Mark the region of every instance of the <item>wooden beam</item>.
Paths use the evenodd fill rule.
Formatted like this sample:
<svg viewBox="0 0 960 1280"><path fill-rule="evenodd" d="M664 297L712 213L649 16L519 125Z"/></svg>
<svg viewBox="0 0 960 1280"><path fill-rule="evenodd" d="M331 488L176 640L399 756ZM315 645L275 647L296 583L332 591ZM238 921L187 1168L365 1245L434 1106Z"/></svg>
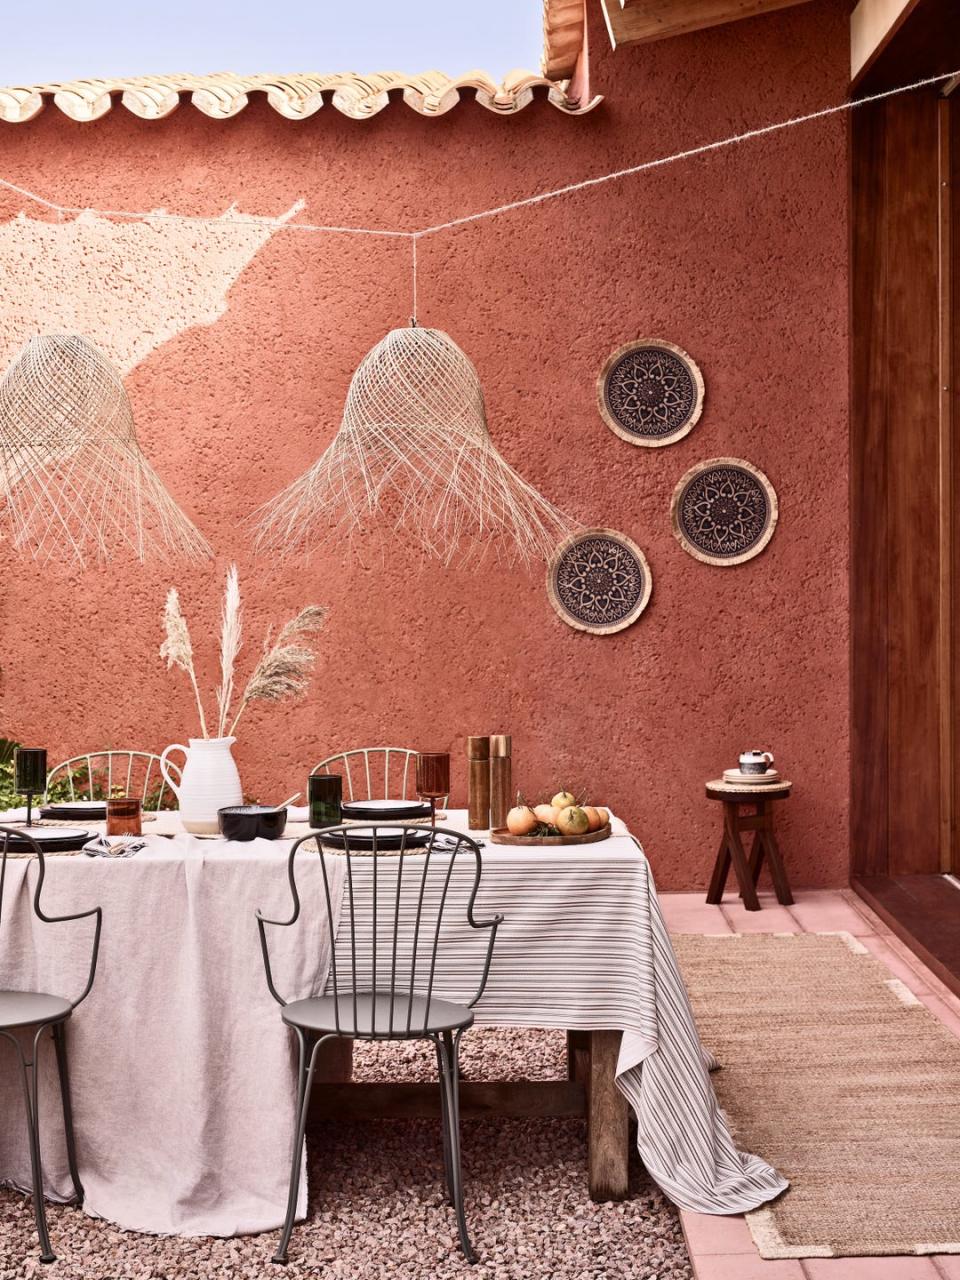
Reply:
<svg viewBox="0 0 960 1280"><path fill-rule="evenodd" d="M938 764L941 689L938 646L940 611L940 532L939 249L939 150L937 94L927 91L900 95L881 103L886 119L886 209L881 209L885 283L886 369L879 372L885 396L887 455L886 519L888 526L888 561L871 567L888 576L888 724L889 872L895 875L938 872L940 865L940 778ZM929 751L930 769L913 769L905 763L916 759Z"/></svg>
<svg viewBox="0 0 960 1280"><path fill-rule="evenodd" d="M849 559L851 667L850 834L853 873L870 876L886 875L889 870L889 664L888 622L891 605L887 567L891 553L891 537L887 519L890 462L887 426L887 388L892 362L887 316L887 284L886 219L888 166L887 117L883 104L871 104L852 113L850 152L850 368Z"/></svg>
<svg viewBox="0 0 960 1280"><path fill-rule="evenodd" d="M917 7L919 0L860 0L851 15L850 26L851 80L856 80L862 71L879 56L880 52L888 45L911 12Z"/></svg>
<svg viewBox="0 0 960 1280"><path fill-rule="evenodd" d="M851 67L853 88L861 94L878 92L930 77L950 73L960 68L960 24L958 20L956 0L860 0L851 16Z"/></svg>
<svg viewBox="0 0 960 1280"><path fill-rule="evenodd" d="M624 0L600 0L612 46L651 42L765 14L803 3L809 0Z"/></svg>
<svg viewBox="0 0 960 1280"><path fill-rule="evenodd" d="M389 1082L315 1083L310 1106L310 1120L341 1117L406 1119L440 1117L439 1085L432 1083ZM531 1117L583 1117L587 1111L584 1085L574 1081L508 1081L478 1082L461 1080L460 1085L460 1109L464 1115Z"/></svg>
<svg viewBox="0 0 960 1280"><path fill-rule="evenodd" d="M938 664L940 720L939 729L940 801L940 871L952 872L956 830L955 797L955 694L953 677L955 660L954 583L956 568L954 553L955 540L954 501L955 459L953 409L953 330L954 280L953 251L951 102L945 97L938 101L938 142L939 348L939 581Z"/></svg>
<svg viewBox="0 0 960 1280"><path fill-rule="evenodd" d="M541 65L544 76L556 80L570 79L574 74L585 42L585 11L584 0L543 0L543 48Z"/></svg>

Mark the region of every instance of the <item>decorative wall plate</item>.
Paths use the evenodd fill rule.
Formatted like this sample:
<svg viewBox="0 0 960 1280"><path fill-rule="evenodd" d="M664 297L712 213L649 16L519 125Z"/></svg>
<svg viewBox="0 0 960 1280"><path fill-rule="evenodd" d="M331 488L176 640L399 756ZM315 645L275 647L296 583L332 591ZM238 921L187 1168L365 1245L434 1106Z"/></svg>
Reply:
<svg viewBox="0 0 960 1280"><path fill-rule="evenodd" d="M778 500L772 485L763 473L748 462L735 458L721 457L699 463L688 471L676 486L671 503L671 516L675 535L686 551L701 562L724 566L737 565L759 554L771 539L778 520Z"/></svg>
<svg viewBox="0 0 960 1280"><path fill-rule="evenodd" d="M572 627L597 634L608 634L624 629L637 620L648 604L652 588L652 578L649 565L642 551L625 535L609 529L599 528L582 531L568 538L559 546L552 559L547 574L547 590L551 603L562 620Z"/></svg>
<svg viewBox="0 0 960 1280"><path fill-rule="evenodd" d="M597 389L599 411L607 425L621 438L640 446L659 447L673 443L687 435L700 418L704 396L704 382L698 366L686 352L671 343L657 339L640 339L622 346L609 357L598 378Z"/></svg>

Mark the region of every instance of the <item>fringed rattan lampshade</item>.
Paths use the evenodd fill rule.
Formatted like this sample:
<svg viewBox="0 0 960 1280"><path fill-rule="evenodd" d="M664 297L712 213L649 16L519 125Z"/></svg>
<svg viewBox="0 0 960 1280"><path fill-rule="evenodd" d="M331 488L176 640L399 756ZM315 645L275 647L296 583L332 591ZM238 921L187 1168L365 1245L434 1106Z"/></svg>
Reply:
<svg viewBox="0 0 960 1280"><path fill-rule="evenodd" d="M505 560L546 559L578 526L522 479L501 457L490 438L478 373L464 352L441 330L413 327L392 330L363 360L351 380L341 425L334 440L316 463L262 510L257 539L257 549L285 554L333 544L379 519L394 530L409 529L424 548L447 565L459 555L492 549Z"/></svg>
<svg viewBox="0 0 960 1280"><path fill-rule="evenodd" d="M139 558L204 557L212 554L209 544L175 503L141 451L136 435L130 402L119 373L94 345L79 335L42 335L32 338L10 366L0 386L0 510L12 523L14 545L41 560L101 561L125 550Z"/></svg>

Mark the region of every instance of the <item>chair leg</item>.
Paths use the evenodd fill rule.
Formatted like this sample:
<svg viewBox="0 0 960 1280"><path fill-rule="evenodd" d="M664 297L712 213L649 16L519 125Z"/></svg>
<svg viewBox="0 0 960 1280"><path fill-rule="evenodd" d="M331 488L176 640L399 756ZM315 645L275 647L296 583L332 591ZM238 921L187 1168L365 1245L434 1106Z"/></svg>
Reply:
<svg viewBox="0 0 960 1280"><path fill-rule="evenodd" d="M454 1205L454 1188L451 1162L449 1124L444 1072L444 1061L438 1036L434 1040L437 1058L439 1081L440 1079L441 1121L445 1187L447 1203Z"/></svg>
<svg viewBox="0 0 960 1280"><path fill-rule="evenodd" d="M299 1028L295 1028L299 1046L297 1104L297 1122L293 1150L286 1216L280 1242L271 1261L281 1264L287 1263L287 1251L293 1230L299 1186L306 1122L316 1051L322 1041L318 1041L310 1051L305 1035Z"/></svg>
<svg viewBox="0 0 960 1280"><path fill-rule="evenodd" d="M479 1261L471 1245L467 1232L464 1209L459 1130L459 1075L458 1062L460 1031L454 1038L449 1031L445 1031L442 1038L441 1053L443 1070L441 1084L446 1093L446 1124L449 1136L454 1205L456 1212L461 1249L468 1262L473 1264Z"/></svg>
<svg viewBox="0 0 960 1280"><path fill-rule="evenodd" d="M77 1207L82 1206L84 1201L84 1190L79 1174L77 1160L71 1095L69 1079L65 1026L62 1022L53 1025L52 1031L56 1053L61 1094L68 1161Z"/></svg>
<svg viewBox="0 0 960 1280"><path fill-rule="evenodd" d="M32 1173L34 1213L41 1251L40 1260L44 1263L51 1263L57 1260L52 1250L46 1219L40 1149L38 1069L38 1051L40 1035L45 1028L40 1028L34 1038L32 1063L27 1064L21 1045L17 1040L13 1040L19 1058L27 1119Z"/></svg>

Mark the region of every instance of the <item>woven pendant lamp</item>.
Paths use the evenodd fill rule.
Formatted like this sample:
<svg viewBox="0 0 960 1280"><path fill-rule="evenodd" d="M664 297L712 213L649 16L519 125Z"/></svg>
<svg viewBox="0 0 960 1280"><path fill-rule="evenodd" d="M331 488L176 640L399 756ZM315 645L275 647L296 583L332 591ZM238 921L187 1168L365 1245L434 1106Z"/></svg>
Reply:
<svg viewBox="0 0 960 1280"><path fill-rule="evenodd" d="M258 551L285 554L343 542L343 538L378 520L392 530L409 529L424 548L447 565L459 555L481 554L491 547L500 558L524 562L547 558L578 526L526 482L501 458L490 437L478 373L468 357L444 331L413 326L390 331L366 356L352 377L338 434L318 462L261 510L257 538Z"/></svg>
<svg viewBox="0 0 960 1280"><path fill-rule="evenodd" d="M0 386L0 511L13 525L13 544L42 561L103 561L124 550L140 559L183 557L197 559L213 554L208 543L174 502L142 452L136 436L130 402L119 373L97 348L82 336L56 334L33 337L10 366Z"/></svg>

